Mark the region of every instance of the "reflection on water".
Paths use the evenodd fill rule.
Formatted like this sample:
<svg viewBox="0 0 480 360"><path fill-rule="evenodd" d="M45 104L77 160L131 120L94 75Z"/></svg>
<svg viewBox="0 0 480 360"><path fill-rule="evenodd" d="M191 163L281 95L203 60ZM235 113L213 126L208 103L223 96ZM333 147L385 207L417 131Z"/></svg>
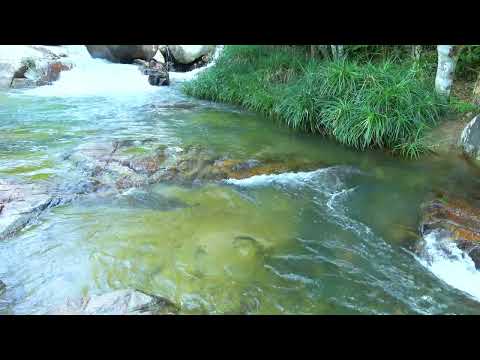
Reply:
<svg viewBox="0 0 480 360"><path fill-rule="evenodd" d="M262 158L311 160L325 166L315 171L270 175L191 186L156 184L119 193L90 194L48 211L13 238L0 242L0 277L8 286L7 292L0 296L0 313L43 313L65 303L66 299L118 289L133 288L164 296L180 304L184 313L338 313L347 314L478 313L480 304L426 270L411 252L415 239L419 205L428 193L439 188L458 192L472 192L480 179L468 165L453 155L449 158L429 157L416 162L397 159L378 152L357 153L321 137L295 133L254 114L185 97L175 88L144 88L138 84L134 91L109 94L71 91L62 95L66 82L56 87L0 95L0 177L19 182L44 183L60 189L74 187L83 175L66 158L78 145L118 140L138 141L139 145L128 151L142 153L159 144L174 146L203 145L227 158L246 159ZM68 84L80 80L79 73L72 73ZM134 76L129 65L122 65L128 76Z"/></svg>

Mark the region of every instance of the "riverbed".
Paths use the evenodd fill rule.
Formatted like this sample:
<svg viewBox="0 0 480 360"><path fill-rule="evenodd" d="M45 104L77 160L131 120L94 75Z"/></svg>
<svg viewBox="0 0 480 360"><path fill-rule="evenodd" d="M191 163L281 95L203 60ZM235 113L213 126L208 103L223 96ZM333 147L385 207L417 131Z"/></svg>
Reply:
<svg viewBox="0 0 480 360"><path fill-rule="evenodd" d="M403 160L380 151L356 152L323 137L295 132L258 115L238 108L193 99L182 94L180 81L173 79L171 87L151 87L134 65L109 64L103 61L83 58L79 65L51 86L0 93L0 179L13 183L34 185L60 195L77 194L73 199L49 208L11 237L0 241L0 278L8 287L0 297L0 314L43 314L63 305L70 299L129 288L165 297L179 305L183 314L472 314L480 312L480 274L458 259L420 259L414 252L418 237L419 206L430 193L441 190L462 194L474 194L479 185L478 171L456 154L428 155L417 161ZM187 183L157 182L101 193L79 191L86 174L68 157L80 147L110 144L121 141L133 142L128 151L141 154L160 146L181 150L192 146L201 147L229 160L274 159L276 163L300 163L294 170L238 178Z"/></svg>

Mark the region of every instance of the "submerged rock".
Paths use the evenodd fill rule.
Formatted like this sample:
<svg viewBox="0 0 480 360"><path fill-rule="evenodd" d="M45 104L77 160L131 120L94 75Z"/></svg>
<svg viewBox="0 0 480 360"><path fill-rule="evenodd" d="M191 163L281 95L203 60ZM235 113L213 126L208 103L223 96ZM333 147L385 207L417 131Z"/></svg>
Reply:
<svg viewBox="0 0 480 360"><path fill-rule="evenodd" d="M202 182L217 181L228 179L241 179L256 175L267 174L275 174L284 172L316 169L323 164L315 163L295 158L274 159L270 158L240 160L236 159L230 159L203 146L192 145L182 149L149 143L150 150L145 150L145 154L135 154L134 150L142 142L123 140L120 142L116 141L112 143L84 144L67 157L83 170L97 188L107 187L119 189L124 189L162 182L185 184L197 184Z"/></svg>
<svg viewBox="0 0 480 360"><path fill-rule="evenodd" d="M150 315L177 314L180 310L178 306L169 300L163 297L147 294L136 290L129 289L125 290L119 290L96 296L88 297L75 302L68 302L66 306L50 312L50 314L63 315Z"/></svg>
<svg viewBox="0 0 480 360"><path fill-rule="evenodd" d="M19 231L36 220L44 211L58 205L67 203L81 196L96 193L109 196L123 194L119 205L167 211L187 206L181 202L148 192L138 192L125 195L125 190L144 187L152 184L164 182L191 186L213 181L229 179L240 179L261 174L271 174L292 171L317 169L321 164L285 158L284 160L264 158L260 160L254 159L243 160L229 159L203 146L188 146L184 149L157 144L154 139L134 140L130 138L103 143L93 143L80 145L70 153L64 156L64 160L72 162L72 172L78 172L78 178L74 181L49 188L40 184L22 184L12 181L0 180L0 240L13 236Z"/></svg>
<svg viewBox="0 0 480 360"><path fill-rule="evenodd" d="M188 204L179 200L172 198L150 191L139 190L135 190L135 191L124 194L119 198L115 200L116 207L140 208L145 209L150 209L158 211L170 211L178 209L190 207Z"/></svg>
<svg viewBox="0 0 480 360"><path fill-rule="evenodd" d="M0 296L6 291L6 287L5 283L3 283L0 279Z"/></svg>
<svg viewBox="0 0 480 360"><path fill-rule="evenodd" d="M422 218L420 226L420 232L424 237L434 231L443 235L441 236L455 242L459 248L466 252L472 258L478 270L480 267L480 208L473 205L462 199L452 197L446 194L440 194L440 196L422 205Z"/></svg>
<svg viewBox="0 0 480 360"><path fill-rule="evenodd" d="M465 154L473 159L480 160L480 116L477 116L471 120L464 129L461 135L460 144Z"/></svg>

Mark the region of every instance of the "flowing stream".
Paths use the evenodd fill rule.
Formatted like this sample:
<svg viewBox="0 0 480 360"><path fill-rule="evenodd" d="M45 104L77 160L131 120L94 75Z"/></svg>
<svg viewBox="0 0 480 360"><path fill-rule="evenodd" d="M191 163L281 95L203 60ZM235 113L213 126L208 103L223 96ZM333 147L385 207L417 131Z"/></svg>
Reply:
<svg viewBox="0 0 480 360"><path fill-rule="evenodd" d="M478 173L458 157L426 157L419 161L402 160L380 152L356 152L322 137L294 132L260 116L237 108L198 100L183 95L179 87L194 74L172 74L172 87L152 87L134 65L114 64L91 58L82 46L70 46L67 51L76 66L51 86L0 93L0 180L38 185L62 193L78 193L84 175L67 157L79 147L124 140L139 143L131 151L141 153L149 150L146 144L153 143L175 148L202 146L230 158L246 160L261 156L286 161L307 161L320 165L314 169L187 185L159 182L110 194L89 193L49 209L12 237L0 241L0 278L8 287L0 299L0 314L43 314L71 299L121 289L132 288L166 297L177 303L185 314L472 314L480 312L480 276L469 259L456 248L448 259L437 248L434 233L426 241L430 259L419 258L414 252L420 205L430 191L445 189L459 193L472 191L480 185Z"/></svg>

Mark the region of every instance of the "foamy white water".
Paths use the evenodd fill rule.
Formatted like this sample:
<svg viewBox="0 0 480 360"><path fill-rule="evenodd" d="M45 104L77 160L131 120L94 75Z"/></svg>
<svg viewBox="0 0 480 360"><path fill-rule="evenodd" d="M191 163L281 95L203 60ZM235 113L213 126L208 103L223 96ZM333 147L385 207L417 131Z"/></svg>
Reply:
<svg viewBox="0 0 480 360"><path fill-rule="evenodd" d="M180 82L193 80L199 74L211 67L215 65L223 50L224 46L222 45L218 45L215 50L212 60L212 61L205 66L200 68L195 69L189 72L171 72L169 73L170 77L170 80L174 82Z"/></svg>
<svg viewBox="0 0 480 360"><path fill-rule="evenodd" d="M424 254L418 261L440 279L451 286L460 290L468 294L480 302L480 272L476 270L474 262L465 252L458 248L454 242L444 237L438 232L433 231L424 237L425 245Z"/></svg>
<svg viewBox="0 0 480 360"><path fill-rule="evenodd" d="M324 173L331 168L325 168L314 171L306 172L288 172L279 174L261 175L256 175L248 178L242 179L228 179L224 181L225 183L238 186L246 187L263 186L267 186L273 184L299 184L309 180L320 174Z"/></svg>
<svg viewBox="0 0 480 360"><path fill-rule="evenodd" d="M322 168L314 171L302 172L287 172L278 174L262 175L257 175L243 179L230 179L224 180L225 183L243 187L250 187L276 185L284 185L299 186L307 184L317 190L333 195L337 193L337 191L345 190L342 177L353 174L363 174L359 169L348 166L333 166L326 168ZM321 181L317 181L322 176Z"/></svg>
<svg viewBox="0 0 480 360"><path fill-rule="evenodd" d="M68 55L68 61L74 64L74 68L69 71L62 72L59 80L55 82L50 86L44 86L24 91L26 95L65 97L102 96L108 97L119 96L138 97L147 94L164 90L164 87L151 86L148 82L147 77L140 72L137 65L129 64L116 64L103 59L95 59L91 57L84 45L68 45L63 47L64 52ZM212 61L204 67L185 73L169 72L172 83L193 80L198 74L213 66L223 50L223 46L218 46L215 52Z"/></svg>
<svg viewBox="0 0 480 360"><path fill-rule="evenodd" d="M140 96L144 94L159 91L158 87L151 86L148 82L146 77L138 69L137 65L123 64L115 64L102 59L93 59L88 52L85 46L80 45L65 46L65 51L68 56L68 60L74 64L74 68L69 71L62 72L59 80L50 85L28 90L25 93L29 95L44 96L69 97L86 96L106 96L129 95Z"/></svg>

